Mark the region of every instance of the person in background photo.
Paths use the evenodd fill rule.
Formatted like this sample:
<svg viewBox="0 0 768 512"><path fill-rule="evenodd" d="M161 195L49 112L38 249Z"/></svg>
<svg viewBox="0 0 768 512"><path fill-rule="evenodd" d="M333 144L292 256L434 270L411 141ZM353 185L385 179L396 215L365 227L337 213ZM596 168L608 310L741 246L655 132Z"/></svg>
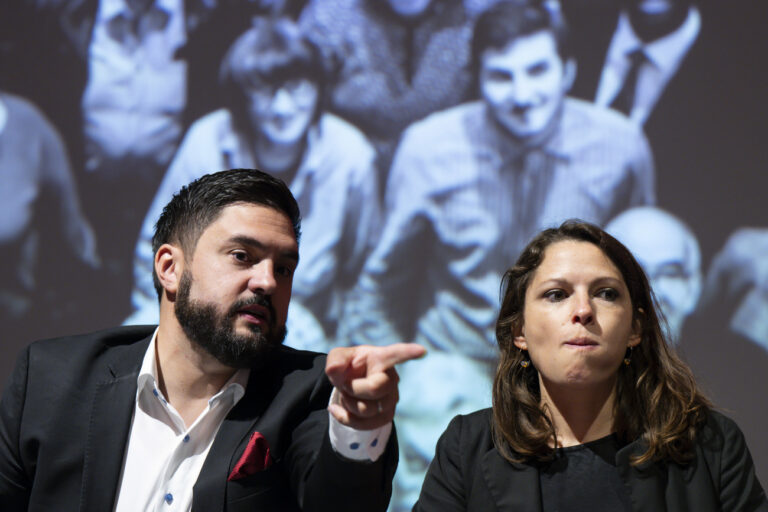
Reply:
<svg viewBox="0 0 768 512"><path fill-rule="evenodd" d="M222 77L229 106L204 116L191 127L167 172L146 216L135 252L135 279L132 300L134 312L126 323L147 323L157 318L157 304L149 271L152 263L151 232L163 206L178 189L202 175L207 169L257 166L287 182L302 208L304 232L301 254L302 264L293 280L293 295L287 344L295 347L326 351L332 346L339 314L347 290L356 280L372 240L378 234L380 211L374 151L360 132L350 124L324 110L322 100L325 88L322 64L317 48L301 34L297 25L289 20L258 18L252 27L233 43L222 65Z"/></svg>
<svg viewBox="0 0 768 512"><path fill-rule="evenodd" d="M509 509L527 512L609 510L615 512L655 512L661 510L709 512L768 512L768 501L759 481L744 437L736 423L715 410L699 390L692 374L666 341L656 311L650 285L641 267L626 247L595 225L572 220L537 234L506 274L503 283L503 300L496 328L500 359L494 380L493 407L455 418L440 439L414 511L480 511Z"/></svg>
<svg viewBox="0 0 768 512"><path fill-rule="evenodd" d="M34 510L144 510L375 511L387 510L398 450L392 424L398 394L395 364L424 355L424 349L414 344L379 347L342 347L326 355L283 347L294 271L299 263L300 208L285 183L256 169L235 169L205 175L182 188L163 209L153 237L154 260L151 270L160 304L159 325L121 327L32 343L21 354L0 402L0 509L6 512Z"/></svg>
<svg viewBox="0 0 768 512"><path fill-rule="evenodd" d="M374 144L379 156L378 166L384 174L389 169L393 152L403 130L411 123L433 112L453 106L467 100L471 93L471 75L468 68L471 21L461 0L313 0L308 3L300 18L300 24L321 49L329 63L332 79L328 86L329 109L358 126Z"/></svg>
<svg viewBox="0 0 768 512"><path fill-rule="evenodd" d="M685 321L696 309L702 290L701 254L696 237L693 233L682 221L663 210L653 207L638 207L623 212L606 225L605 230L615 237L630 250L645 272L659 305L667 340L676 346L680 341Z"/></svg>
<svg viewBox="0 0 768 512"><path fill-rule="evenodd" d="M62 276L69 277L98 269L101 263L91 225L84 216L65 147L58 132L35 106L23 98L0 91L0 216L0 324L3 330L1 346L6 353L16 353L29 336L47 335L70 315L82 313L72 309L80 302L64 299L69 285ZM0 363L0 376L9 375L12 368L12 357L5 357Z"/></svg>
<svg viewBox="0 0 768 512"><path fill-rule="evenodd" d="M558 13L537 2L499 2L478 17L472 42L473 67L481 98L428 116L409 127L401 138L388 179L384 202L387 214L382 233L366 263L341 317L340 338L350 344L385 344L397 341L414 341L437 351L452 353L465 358L467 363L487 366L485 386L489 390L496 357L493 332L499 301L498 284L504 271L536 231L574 216L603 224L628 207L655 203L653 159L640 129L621 114L566 96L576 71ZM463 401L449 401L441 422L446 425ZM407 383L404 393L421 392Z"/></svg>

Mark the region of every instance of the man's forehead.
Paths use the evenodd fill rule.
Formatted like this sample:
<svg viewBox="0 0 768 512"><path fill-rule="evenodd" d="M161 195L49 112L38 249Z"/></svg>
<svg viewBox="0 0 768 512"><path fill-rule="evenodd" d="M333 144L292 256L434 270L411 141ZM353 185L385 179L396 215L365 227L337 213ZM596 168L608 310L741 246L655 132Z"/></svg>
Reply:
<svg viewBox="0 0 768 512"><path fill-rule="evenodd" d="M284 244L296 245L296 238L293 225L288 215L276 208L263 204L241 202L228 205L221 209L217 217L202 231L200 239L212 237L219 238L224 237L253 237L257 239L266 238L274 239Z"/></svg>
<svg viewBox="0 0 768 512"><path fill-rule="evenodd" d="M554 57L560 59L555 35L553 31L546 29L518 36L508 41L505 45L496 47L487 47L482 54L482 62L484 67L501 67L524 64Z"/></svg>

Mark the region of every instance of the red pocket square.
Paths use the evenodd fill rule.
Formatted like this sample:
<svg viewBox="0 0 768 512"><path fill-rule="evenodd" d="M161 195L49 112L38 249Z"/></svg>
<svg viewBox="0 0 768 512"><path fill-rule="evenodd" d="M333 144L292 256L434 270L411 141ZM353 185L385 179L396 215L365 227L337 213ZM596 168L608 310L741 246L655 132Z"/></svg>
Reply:
<svg viewBox="0 0 768 512"><path fill-rule="evenodd" d="M266 469L270 467L272 463L269 444L264 436L258 431L253 432L243 453L228 478L229 481L240 479Z"/></svg>

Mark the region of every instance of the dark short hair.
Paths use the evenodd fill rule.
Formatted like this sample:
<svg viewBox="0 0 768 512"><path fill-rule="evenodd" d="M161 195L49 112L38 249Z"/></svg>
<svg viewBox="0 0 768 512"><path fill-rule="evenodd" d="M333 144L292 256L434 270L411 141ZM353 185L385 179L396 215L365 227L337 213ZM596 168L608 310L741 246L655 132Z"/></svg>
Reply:
<svg viewBox="0 0 768 512"><path fill-rule="evenodd" d="M531 35L541 31L549 31L554 35L558 53L562 59L566 60L571 57L566 27L562 14L553 7L545 6L546 2L541 0L506 0L495 4L480 14L475 23L471 46L472 64L475 78L480 70L482 55L488 49L502 49L518 38Z"/></svg>
<svg viewBox="0 0 768 512"><path fill-rule="evenodd" d="M326 73L321 51L309 38L304 35L298 25L288 18L278 18L256 17L253 22L253 26L237 38L228 50L222 63L220 75L226 107L232 115L236 125L243 130L248 126L247 114L249 106L248 91L269 85L276 85L298 78L311 80L318 89L318 102L315 113L315 120L321 111L321 100L324 96Z"/></svg>
<svg viewBox="0 0 768 512"><path fill-rule="evenodd" d="M203 231L218 218L224 208L237 203L253 204L269 207L286 215L292 224L296 241L299 242L301 217L298 205L290 190L283 181L259 170L253 169L232 169L204 175L180 189L164 208L156 224L152 241L153 255L165 243L180 245L186 256L191 256ZM153 267L153 279L158 298L162 297L162 288Z"/></svg>
<svg viewBox="0 0 768 512"><path fill-rule="evenodd" d="M495 332L501 355L493 387L493 430L496 447L507 460L534 459L545 460L554 454L549 442L555 437L554 427L546 412L539 406L541 397L537 371L531 364L524 368L520 363L528 356L514 344L514 337L521 334L526 292L550 245L562 241L583 241L597 246L618 269L629 291L635 325L639 330L641 341L633 350L629 365L620 367L617 382L613 429L628 442L642 437L647 444L647 451L632 461L637 464L658 459L682 463L691 458L696 431L704 421L710 403L698 390L691 371L669 347L661 328L655 299L644 271L629 250L615 238L597 226L577 220L568 220L558 227L543 230L526 246L515 264L505 273L502 283L502 302Z"/></svg>

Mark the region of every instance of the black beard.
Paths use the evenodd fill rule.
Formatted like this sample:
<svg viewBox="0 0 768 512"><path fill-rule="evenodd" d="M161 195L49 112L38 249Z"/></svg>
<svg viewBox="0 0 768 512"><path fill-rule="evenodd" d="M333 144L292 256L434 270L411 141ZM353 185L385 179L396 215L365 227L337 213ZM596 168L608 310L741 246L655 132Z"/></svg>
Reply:
<svg viewBox="0 0 768 512"><path fill-rule="evenodd" d="M187 272L183 272L179 284L175 306L175 315L185 334L193 343L223 364L233 368L250 368L263 365L270 361L276 349L282 344L287 332L284 325L279 327L275 325L275 313L268 296L254 295L252 298L238 301L231 306L225 315L221 315L214 304L190 299L190 292L193 279ZM259 326L251 326L251 335L240 335L235 332L234 325L239 310L248 305L259 304L270 310L270 330L265 334Z"/></svg>

